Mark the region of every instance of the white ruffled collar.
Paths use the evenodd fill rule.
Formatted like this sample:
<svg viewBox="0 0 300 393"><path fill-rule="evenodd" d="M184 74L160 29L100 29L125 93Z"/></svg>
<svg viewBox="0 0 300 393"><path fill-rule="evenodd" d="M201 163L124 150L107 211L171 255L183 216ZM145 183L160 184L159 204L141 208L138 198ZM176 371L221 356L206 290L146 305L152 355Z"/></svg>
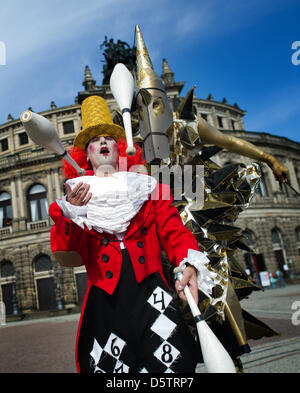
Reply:
<svg viewBox="0 0 300 393"><path fill-rule="evenodd" d="M125 232L128 227L132 218L136 215L153 190L155 189L157 183L156 179L150 176L133 172L117 172L108 177L86 176L67 180L72 190L80 181L91 186L89 192L92 192L92 198L86 206L77 207L67 202L65 196L60 200L56 200L65 215L78 225L84 228L84 224L90 229L94 229L100 233L105 232L113 234Z"/></svg>

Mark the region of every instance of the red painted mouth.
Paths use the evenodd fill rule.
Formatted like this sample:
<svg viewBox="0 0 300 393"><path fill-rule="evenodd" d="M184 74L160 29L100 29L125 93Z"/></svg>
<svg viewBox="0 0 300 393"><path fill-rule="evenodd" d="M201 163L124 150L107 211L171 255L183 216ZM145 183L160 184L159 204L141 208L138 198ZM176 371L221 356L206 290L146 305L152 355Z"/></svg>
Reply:
<svg viewBox="0 0 300 393"><path fill-rule="evenodd" d="M100 150L100 154L107 155L109 154L109 150L108 147L101 147Z"/></svg>

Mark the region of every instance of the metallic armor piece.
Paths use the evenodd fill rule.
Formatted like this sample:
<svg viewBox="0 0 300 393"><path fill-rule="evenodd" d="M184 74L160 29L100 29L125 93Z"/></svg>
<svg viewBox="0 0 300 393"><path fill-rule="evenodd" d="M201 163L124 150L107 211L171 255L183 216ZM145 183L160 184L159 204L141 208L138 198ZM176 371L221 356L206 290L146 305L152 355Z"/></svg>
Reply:
<svg viewBox="0 0 300 393"><path fill-rule="evenodd" d="M145 159L148 164L163 160L168 160L170 155L170 151L168 138L168 134L173 125L173 115L165 90L162 80L154 70L152 63L143 39L139 26L136 26L137 68L137 83L139 90L137 97L138 112L140 125L140 133L144 142Z"/></svg>

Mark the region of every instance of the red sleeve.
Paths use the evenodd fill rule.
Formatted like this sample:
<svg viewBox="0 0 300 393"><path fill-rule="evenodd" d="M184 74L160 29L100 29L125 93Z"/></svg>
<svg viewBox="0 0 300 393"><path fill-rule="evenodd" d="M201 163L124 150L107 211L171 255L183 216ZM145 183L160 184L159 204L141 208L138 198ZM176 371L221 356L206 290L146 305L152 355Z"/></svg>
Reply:
<svg viewBox="0 0 300 393"><path fill-rule="evenodd" d="M87 242L87 235L85 230L81 228L70 220L64 217L60 208L56 202L55 202L50 205L49 214L53 221L54 221L54 225L51 229L50 235L51 249L53 253L57 251L74 251L78 253L81 257L84 264L88 261L87 249L88 251Z"/></svg>
<svg viewBox="0 0 300 393"><path fill-rule="evenodd" d="M178 211L176 207L172 206L173 199L170 187L164 184L159 184L159 198L155 198L155 210L157 225L157 232L163 248L167 254L171 263L176 266L187 256L189 248L199 251L199 249L197 241L193 234L185 227Z"/></svg>

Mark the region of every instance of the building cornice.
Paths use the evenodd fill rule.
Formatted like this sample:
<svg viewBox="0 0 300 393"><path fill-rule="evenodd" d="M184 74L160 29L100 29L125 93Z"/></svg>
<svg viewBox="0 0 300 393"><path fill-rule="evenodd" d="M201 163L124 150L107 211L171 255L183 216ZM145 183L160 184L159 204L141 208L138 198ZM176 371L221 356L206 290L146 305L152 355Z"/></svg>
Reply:
<svg viewBox="0 0 300 393"><path fill-rule="evenodd" d="M236 105L231 105L227 103L221 102L216 101L211 99L206 99L196 98L196 96L193 100L193 103L200 105L205 105L210 107L221 108L225 111L228 110L240 115L240 116L244 116L247 112L246 111L241 109L235 104Z"/></svg>
<svg viewBox="0 0 300 393"><path fill-rule="evenodd" d="M45 117L48 117L59 114L59 115L64 113L65 112L70 111L74 111L75 112L78 108L80 111L81 107L79 104L72 104L74 105L62 106L64 107L59 107L52 109L45 110L37 113ZM0 124L0 132L10 128L16 128L23 127L19 117L18 119L11 120L6 122L7 123Z"/></svg>
<svg viewBox="0 0 300 393"><path fill-rule="evenodd" d="M285 137L277 136L269 133L263 132L259 132L240 130L231 130L221 129L226 134L235 136L239 138L245 139L250 142L256 145L260 145L265 147L267 146L273 148L288 149L288 150L292 149L300 155L300 143L292 140Z"/></svg>

